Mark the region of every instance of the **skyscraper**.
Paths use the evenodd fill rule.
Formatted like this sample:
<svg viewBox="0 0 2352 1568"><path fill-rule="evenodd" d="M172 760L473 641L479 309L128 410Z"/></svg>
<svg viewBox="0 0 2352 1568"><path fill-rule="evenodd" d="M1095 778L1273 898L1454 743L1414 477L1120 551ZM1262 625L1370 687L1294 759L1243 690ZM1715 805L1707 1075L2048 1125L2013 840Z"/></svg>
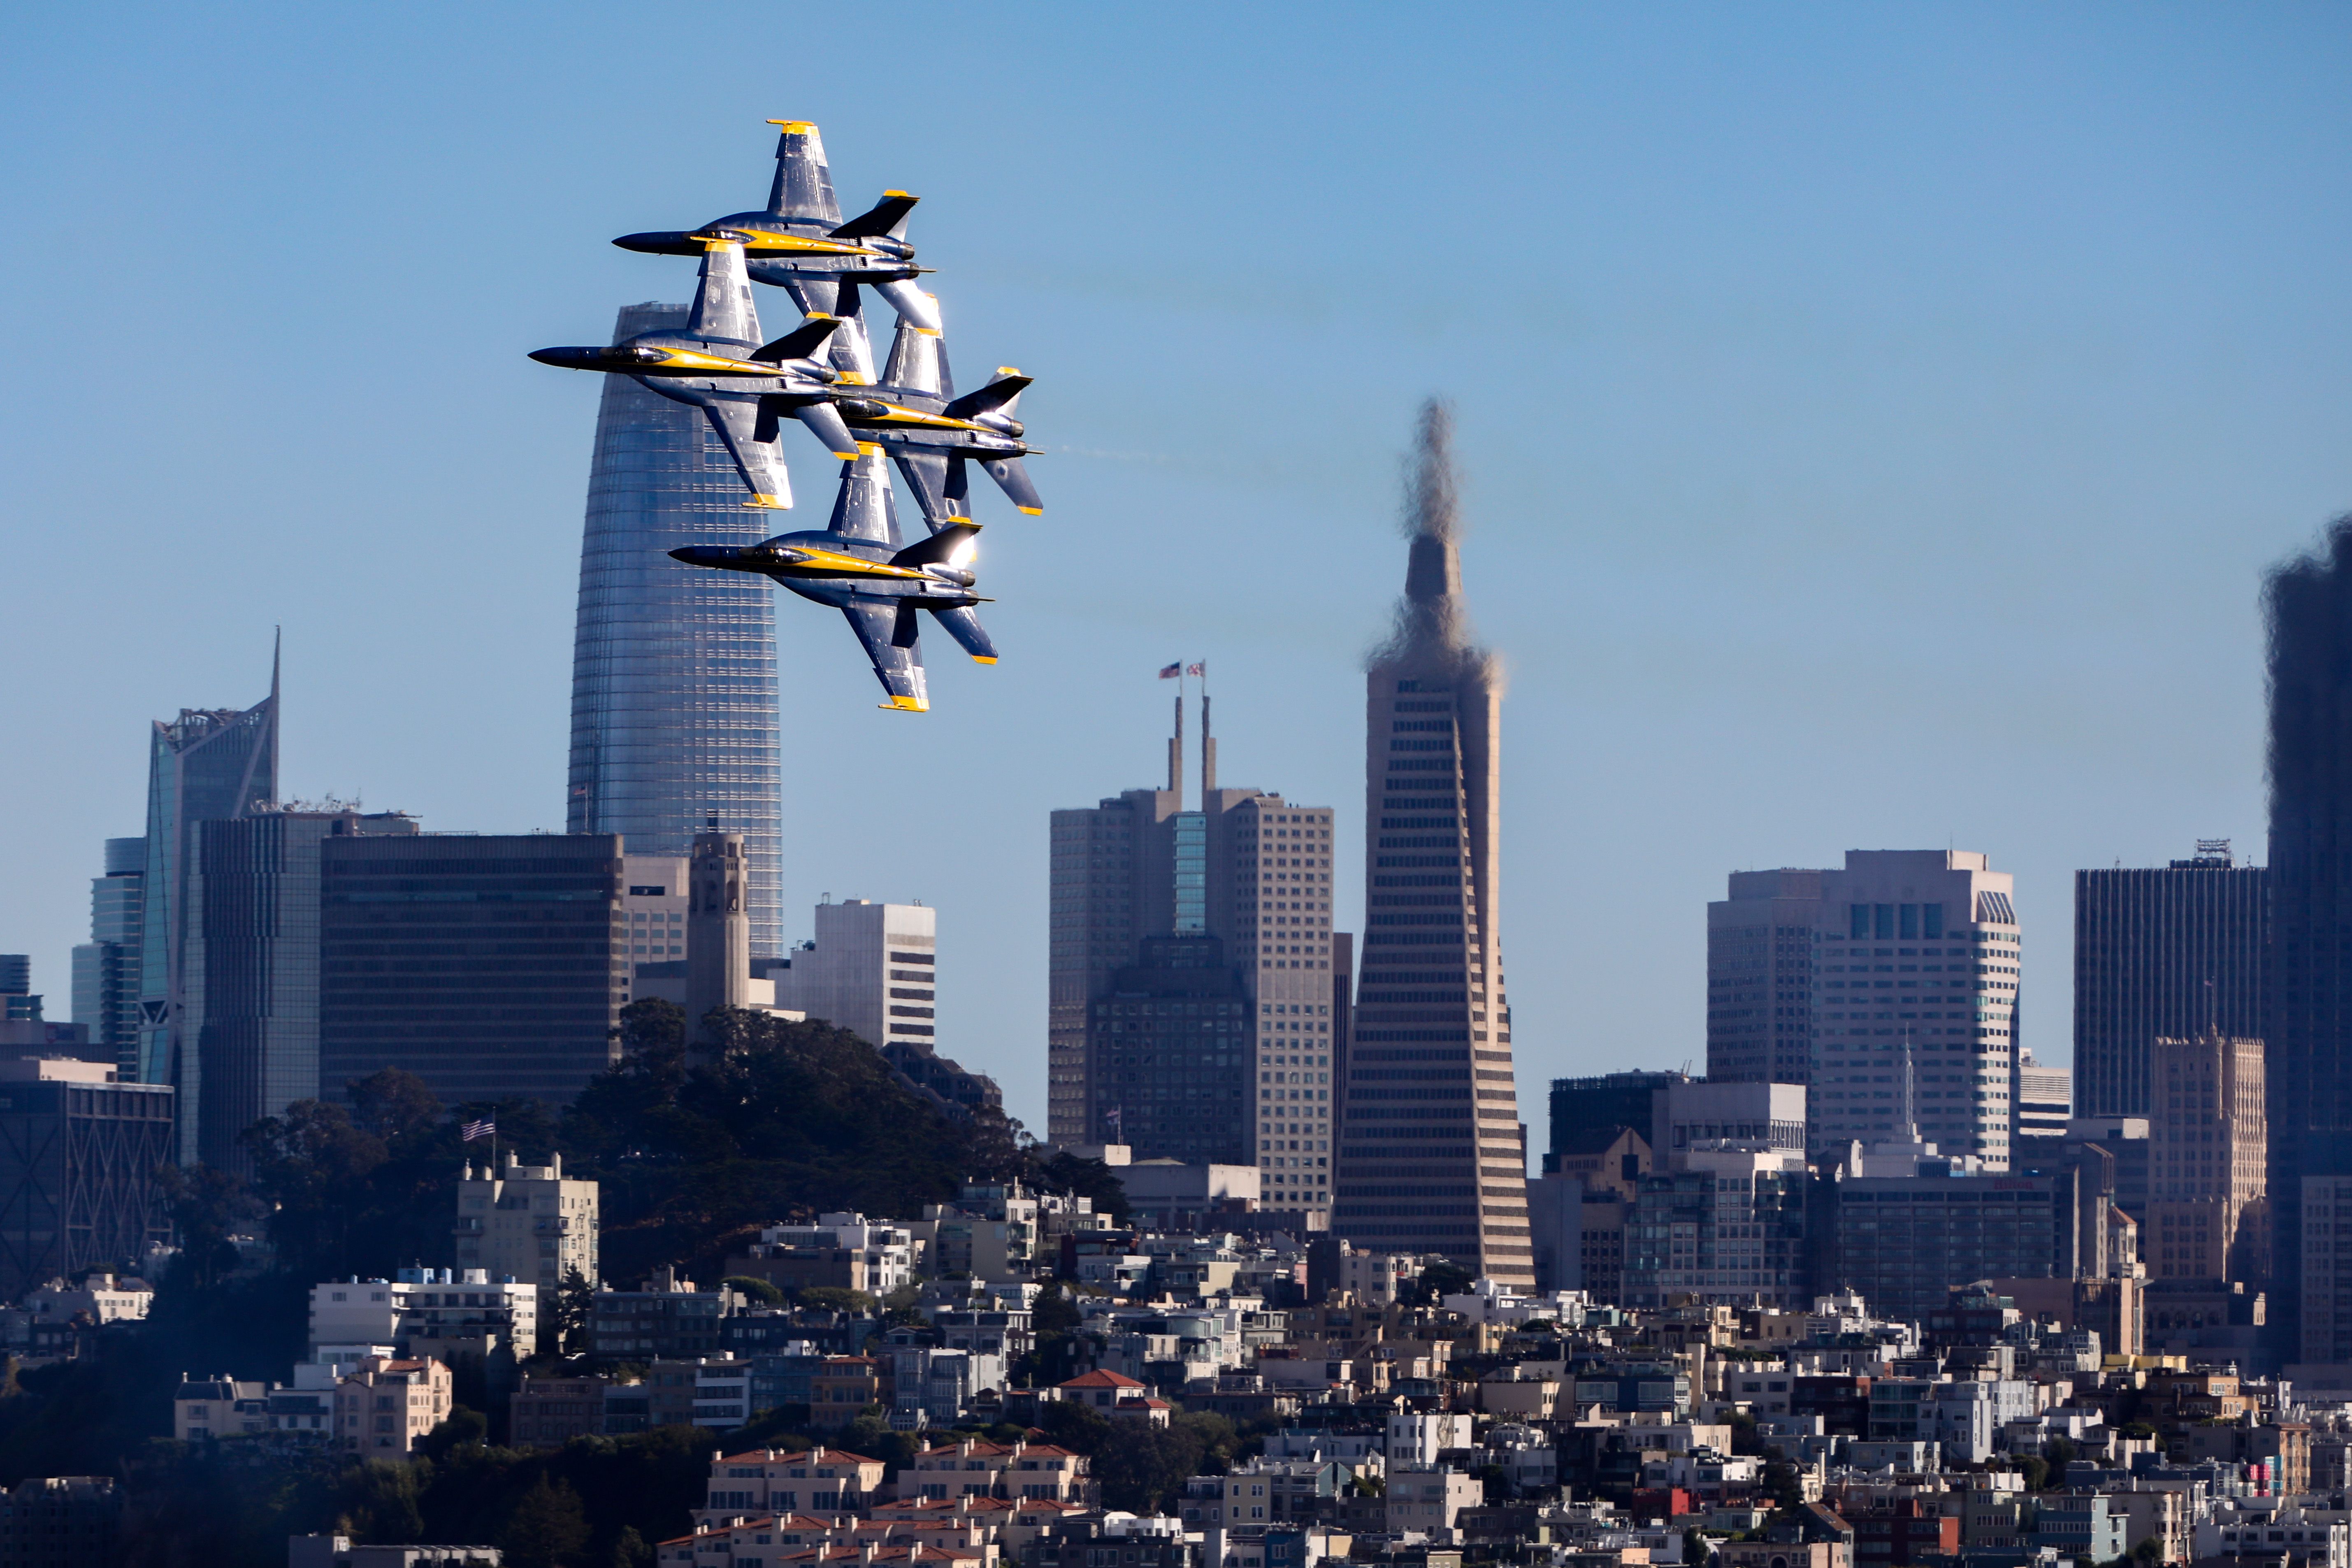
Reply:
<svg viewBox="0 0 2352 1568"><path fill-rule="evenodd" d="M900 1043L934 1047L937 1039L937 910L924 905L856 900L816 906L814 941L789 952L786 964L770 964L767 972L775 987L775 1005L856 1033L877 1047Z"/></svg>
<svg viewBox="0 0 2352 1568"><path fill-rule="evenodd" d="M270 694L247 710L183 710L176 720L153 723L140 922L138 1079L147 1083L178 1083L187 1041L178 1024L187 978L185 950L191 923L187 898L200 822L237 818L276 803L278 784L279 685L277 658L273 656Z"/></svg>
<svg viewBox="0 0 2352 1568"><path fill-rule="evenodd" d="M1809 1147L1819 1155L1853 1140L1867 1143L1908 1137L1907 1124L1947 1154L1973 1153L1993 1170L2006 1170L2011 1155L2016 1002L2022 965L2011 876L1990 870L1987 856L1969 851L1847 851L1843 868L1822 872L1821 937L1812 1005L1819 1035L1808 1101Z"/></svg>
<svg viewBox="0 0 2352 1568"><path fill-rule="evenodd" d="M2211 1029L2230 1037L2260 1037L2267 908L2264 868L2233 866L2228 840L2200 841L2196 856L2160 868L2079 869L2075 876L2074 1071L2080 1112L2093 1117L2152 1115L2150 1062L2157 1037L2187 1038Z"/></svg>
<svg viewBox="0 0 2352 1568"><path fill-rule="evenodd" d="M2282 563L2267 580L2270 803L2268 874L2272 926L2262 975L2273 1240L2273 1278L2302 1283L2281 1290L2270 1306L2280 1348L2298 1360L2334 1360L2339 1349L2352 1355L2352 1268L2337 1298L2333 1268L2304 1267L2303 1204L2313 1192L2331 1194L2329 1207L2352 1197L2352 516L2332 523L2317 551Z"/></svg>
<svg viewBox="0 0 2352 1568"><path fill-rule="evenodd" d="M1260 1165L1266 1207L1321 1214L1329 1203L1335 1039L1346 946L1330 932L1331 808L1302 806L1257 789L1219 787L1208 698L1202 697L1202 810L1183 809L1183 701L1177 700L1166 789L1135 790L1052 816L1048 1137L1063 1144L1128 1142L1138 1156Z"/></svg>
<svg viewBox="0 0 2352 1568"><path fill-rule="evenodd" d="M2193 1038L2158 1038L2151 1043L2150 1187L2142 1228L2142 1256L2153 1278L2238 1280L2258 1288L2265 1277L2268 1243L2264 1045L2263 1041L2204 1033Z"/></svg>
<svg viewBox="0 0 2352 1568"><path fill-rule="evenodd" d="M1497 657L1472 644L1460 578L1457 517L1446 410L1433 402L1423 413L1407 522L1411 542L1406 588L1392 637L1368 668L1366 918L1344 1090L1332 1230L1378 1251L1442 1252L1475 1274L1532 1287L1533 1254L1499 931L1499 732L1503 675Z"/></svg>
<svg viewBox="0 0 2352 1568"><path fill-rule="evenodd" d="M91 881L91 941L72 949L73 1020L88 1027L92 1045L108 1050L125 1081L136 1079L138 1058L140 930L143 903L142 886L146 855L144 838L122 837L104 841L104 875Z"/></svg>
<svg viewBox="0 0 2352 1568"><path fill-rule="evenodd" d="M322 1096L340 1100L349 1083L392 1067L417 1074L447 1104L530 1097L562 1105L618 1058L613 1033L629 984L632 928L624 897L623 846L614 835L333 837L320 845L319 1075Z"/></svg>
<svg viewBox="0 0 2352 1568"><path fill-rule="evenodd" d="M364 834L415 836L415 820L397 813L361 814L355 807L296 805L198 824L189 868L181 1070L177 1105L180 1158L226 1170L250 1170L238 1135L262 1118L282 1114L289 1102L319 1097L320 865L322 841Z"/></svg>
<svg viewBox="0 0 2352 1568"><path fill-rule="evenodd" d="M748 545L770 535L775 514L744 508L741 485L724 447L698 410L661 397L623 375L604 377L587 500L576 625L567 824L572 834L622 834L632 854L685 857L709 819L745 838L751 954L757 959L780 953L779 892L782 808L773 585L757 575L694 569L667 556L678 545ZM645 302L620 310L614 340L686 324L688 306Z"/></svg>
<svg viewBox="0 0 2352 1568"><path fill-rule="evenodd" d="M1821 870L1782 868L1729 874L1727 898L1709 904L1707 913L1707 1076L1710 1079L1811 1083L1814 1031L1812 989L1822 904Z"/></svg>

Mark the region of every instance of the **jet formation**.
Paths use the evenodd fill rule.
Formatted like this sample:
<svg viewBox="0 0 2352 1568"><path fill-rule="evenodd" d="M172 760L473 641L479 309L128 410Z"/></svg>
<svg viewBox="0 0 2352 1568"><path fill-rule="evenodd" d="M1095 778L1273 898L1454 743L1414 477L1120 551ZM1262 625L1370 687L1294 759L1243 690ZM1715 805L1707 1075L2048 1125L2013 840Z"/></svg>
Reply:
<svg viewBox="0 0 2352 1568"><path fill-rule="evenodd" d="M969 467L976 463L1023 514L1043 510L1022 459L1034 452L1014 411L1030 378L1007 366L972 392L956 393L936 296L922 289L906 228L919 197L893 189L859 217L843 221L815 124L772 120L781 132L768 207L728 215L695 229L625 234L614 244L644 254L699 257L698 284L685 328L643 333L610 345L539 349L530 357L555 366L626 375L659 395L699 408L725 447L756 510L787 510L793 505L782 432L787 420L803 426L842 467L827 528L786 533L747 546L697 546L669 552L684 564L765 574L798 595L841 609L866 652L893 710L928 710L918 612L928 612L977 661L994 664L996 649L976 618L971 556L980 528L971 513ZM793 331L764 343L751 283L782 287L803 315ZM898 320L887 359L877 374L859 289L870 289L891 305ZM886 453L908 485L929 536L908 546L900 538Z"/></svg>

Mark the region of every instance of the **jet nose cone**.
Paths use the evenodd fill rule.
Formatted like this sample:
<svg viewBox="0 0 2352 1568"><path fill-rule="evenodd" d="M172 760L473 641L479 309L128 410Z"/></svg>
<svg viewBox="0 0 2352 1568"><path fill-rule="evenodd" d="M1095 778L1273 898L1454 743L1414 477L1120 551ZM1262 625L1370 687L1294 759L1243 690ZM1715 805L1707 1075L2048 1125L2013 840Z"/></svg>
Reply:
<svg viewBox="0 0 2352 1568"><path fill-rule="evenodd" d="M529 357L540 363L563 368L593 368L604 351L595 348L575 347L551 347L531 352Z"/></svg>
<svg viewBox="0 0 2352 1568"><path fill-rule="evenodd" d="M739 548L725 546L687 546L674 549L667 552L671 558L687 564L723 568L735 565L742 552Z"/></svg>

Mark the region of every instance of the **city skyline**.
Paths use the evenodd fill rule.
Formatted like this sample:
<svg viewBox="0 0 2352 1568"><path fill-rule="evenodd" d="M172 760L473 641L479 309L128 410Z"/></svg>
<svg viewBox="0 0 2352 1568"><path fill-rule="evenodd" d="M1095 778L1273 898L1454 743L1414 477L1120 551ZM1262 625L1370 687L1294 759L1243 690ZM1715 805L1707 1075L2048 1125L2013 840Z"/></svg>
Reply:
<svg viewBox="0 0 2352 1568"><path fill-rule="evenodd" d="M446 343L431 367L394 354L349 396L348 416L401 460L354 487L317 445L265 437L268 365L234 354L161 440L180 510L125 515L105 573L49 518L83 516L106 462L88 426L28 382L13 388L26 603L8 637L12 732L43 737L45 767L6 785L5 854L24 896L0 915L0 948L34 953L43 991L59 996L103 838L139 832L134 731L152 716L247 694L270 624L289 625L289 793L354 795L483 832L560 827L570 628L593 397L518 358L632 300L680 298L677 260L612 250L612 234L738 207L779 113L823 121L844 188L919 191L923 258L966 279L947 327L974 364L1019 353L1057 434L1050 517L1032 524L980 491L989 581L1015 603L1000 670L937 672L958 709L887 735L823 630L789 630L782 652L810 675L797 757L863 756L878 785L845 802L803 765L788 797L825 827L795 847L780 908L835 894L928 900L959 924L961 1059L1002 1077L1015 1113L1042 1123L1043 811L1160 737L1150 672L1179 650L1219 669L1219 730L1298 799L1350 800L1359 658L1391 586L1361 529L1383 514L1406 412L1432 389L1457 396L1481 538L1469 588L1516 666L1515 749L1505 787L1515 927L1551 961L1512 976L1528 1079L1701 1055L1697 902L1728 868L1833 864L1843 850L1958 839L2011 871L2037 943L2025 1041L2065 1060L2067 888L2083 868L2160 865L2194 837L2262 842L2257 579L2352 495L2338 400L2343 24L2296 12L2266 22L1880 18L1858 32L1696 22L1697 50L1635 18L1554 18L1506 62L1442 41L1396 66L1393 24L1353 34L1350 89L1278 79L1270 63L1317 25L1291 16L1201 96L1106 104L1073 60L1115 34L1190 80L1201 41L1110 19L986 30L958 21L908 47L909 86L945 92L980 68L1040 72L1013 138L1034 177L1003 191L988 148L887 122L836 82L783 78L709 94L661 128L570 123L547 85L630 41L620 16L586 7L526 83L482 74L523 40L499 19L458 61L400 20L371 25L365 126L327 146L306 133L354 41L294 29L238 53L166 15L106 41L95 90L59 97L96 36L68 17L27 49L58 64L7 109L44 156L14 169L28 232L72 232L98 189L170 216L176 255L121 259L142 311L100 308L71 258L27 247L6 258L20 295L83 312L99 350L128 352L155 310L218 342L289 310L335 321L352 344ZM1396 310L1416 275L1394 247L1396 163L1448 195L1445 223L1503 211L1550 280L1507 330ZM1235 443L1216 369L1270 356L1316 366L1324 403L1273 442ZM1279 278L1230 281L1232 225L1286 233L1302 180L1334 194L1320 247ZM253 266L249 216L297 210L341 264L289 280ZM520 219L548 237L542 269L486 308L489 259L446 236L503 232ZM121 125L170 112L197 156L168 171L121 139ZM940 755L955 756L954 865L937 855ZM1438 110L1409 140L1371 106L1410 90ZM1543 110L1497 141L1467 106L1524 100ZM1335 924L1356 926L1356 848L1340 847ZM1166 216L1195 199L1231 221L1198 230ZM679 149L728 149L701 179Z"/></svg>

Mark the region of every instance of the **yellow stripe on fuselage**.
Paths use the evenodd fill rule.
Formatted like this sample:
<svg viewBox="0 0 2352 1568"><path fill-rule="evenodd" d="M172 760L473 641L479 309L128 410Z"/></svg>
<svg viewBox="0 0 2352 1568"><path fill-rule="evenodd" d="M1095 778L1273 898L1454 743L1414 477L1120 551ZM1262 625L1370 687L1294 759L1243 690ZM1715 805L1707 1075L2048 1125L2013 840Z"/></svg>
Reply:
<svg viewBox="0 0 2352 1568"><path fill-rule="evenodd" d="M903 567L825 550L797 545L790 547L799 552L802 559L784 563L787 570L821 571L829 574L866 575L901 579L924 579L928 574L919 568Z"/></svg>
<svg viewBox="0 0 2352 1568"><path fill-rule="evenodd" d="M778 366L717 356L684 349L662 348L661 352L667 356L659 364L632 367L634 374L691 374L696 371L719 372L773 377L781 374Z"/></svg>

